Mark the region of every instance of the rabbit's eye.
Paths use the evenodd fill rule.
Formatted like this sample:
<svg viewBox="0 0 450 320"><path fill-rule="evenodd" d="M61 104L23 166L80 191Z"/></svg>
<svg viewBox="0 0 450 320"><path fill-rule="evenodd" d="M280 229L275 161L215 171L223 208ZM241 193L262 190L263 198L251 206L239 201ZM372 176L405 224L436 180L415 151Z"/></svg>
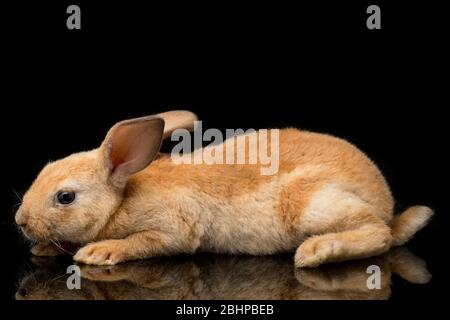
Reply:
<svg viewBox="0 0 450 320"><path fill-rule="evenodd" d="M59 191L57 195L57 201L62 204L69 204L73 202L75 198L75 193L70 191Z"/></svg>

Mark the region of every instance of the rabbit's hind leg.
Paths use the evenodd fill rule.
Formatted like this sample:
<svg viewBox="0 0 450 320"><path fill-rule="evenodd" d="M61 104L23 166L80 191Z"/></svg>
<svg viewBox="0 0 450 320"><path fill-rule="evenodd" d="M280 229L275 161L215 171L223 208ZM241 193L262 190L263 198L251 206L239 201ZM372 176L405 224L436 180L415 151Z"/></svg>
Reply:
<svg viewBox="0 0 450 320"><path fill-rule="evenodd" d="M386 252L390 248L392 240L391 229L382 219L376 209L365 201L359 198L355 194L336 188L325 188L314 196L301 219L301 224L303 231L313 236L306 239L298 248L295 255L295 267L315 267L324 263L371 257Z"/></svg>

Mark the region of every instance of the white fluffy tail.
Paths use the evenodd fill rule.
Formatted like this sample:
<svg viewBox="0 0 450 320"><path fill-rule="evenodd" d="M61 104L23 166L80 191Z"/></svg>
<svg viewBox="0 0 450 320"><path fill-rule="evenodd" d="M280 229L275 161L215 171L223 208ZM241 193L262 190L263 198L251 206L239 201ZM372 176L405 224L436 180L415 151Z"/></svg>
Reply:
<svg viewBox="0 0 450 320"><path fill-rule="evenodd" d="M402 245L411 239L414 234L425 226L426 226L430 219L434 214L432 210L428 207L424 206L414 206L409 208L405 211L399 215L395 215L391 223L391 226L393 238L393 246L398 246Z"/></svg>

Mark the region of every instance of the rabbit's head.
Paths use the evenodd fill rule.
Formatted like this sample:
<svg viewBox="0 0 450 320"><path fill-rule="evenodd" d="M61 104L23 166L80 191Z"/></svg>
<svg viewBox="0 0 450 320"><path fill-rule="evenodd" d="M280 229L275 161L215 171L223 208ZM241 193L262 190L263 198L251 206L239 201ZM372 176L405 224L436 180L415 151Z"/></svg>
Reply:
<svg viewBox="0 0 450 320"><path fill-rule="evenodd" d="M100 147L92 151L77 153L55 162L49 163L40 173L23 198L23 202L16 214L16 222L27 237L37 241L46 241L51 240L84 243L92 241L111 216L118 208L123 200L125 187L129 176L147 167L157 154L160 148L163 137L168 135L177 127L192 128L184 123L193 123L196 117L189 112L174 111L158 115L122 121L113 126L109 131Z"/></svg>

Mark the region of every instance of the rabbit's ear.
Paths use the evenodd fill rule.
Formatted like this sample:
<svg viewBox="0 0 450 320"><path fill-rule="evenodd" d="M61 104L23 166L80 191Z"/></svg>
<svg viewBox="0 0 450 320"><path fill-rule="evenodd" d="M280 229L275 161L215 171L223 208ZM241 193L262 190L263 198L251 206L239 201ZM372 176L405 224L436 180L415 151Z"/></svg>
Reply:
<svg viewBox="0 0 450 320"><path fill-rule="evenodd" d="M118 123L111 128L100 148L100 152L103 157L106 168L109 170L110 177L113 184L120 187L125 185L129 175L133 174L147 167L158 153L161 146L164 129L164 120L156 116L150 116L123 121Z"/></svg>
<svg viewBox="0 0 450 320"><path fill-rule="evenodd" d="M156 116L161 118L165 121L165 125L163 139L170 137L173 132L177 129L185 129L189 131L194 131L195 127L195 122L198 118L195 114L189 111L183 110L173 110L175 111L170 111L162 113L157 114Z"/></svg>

